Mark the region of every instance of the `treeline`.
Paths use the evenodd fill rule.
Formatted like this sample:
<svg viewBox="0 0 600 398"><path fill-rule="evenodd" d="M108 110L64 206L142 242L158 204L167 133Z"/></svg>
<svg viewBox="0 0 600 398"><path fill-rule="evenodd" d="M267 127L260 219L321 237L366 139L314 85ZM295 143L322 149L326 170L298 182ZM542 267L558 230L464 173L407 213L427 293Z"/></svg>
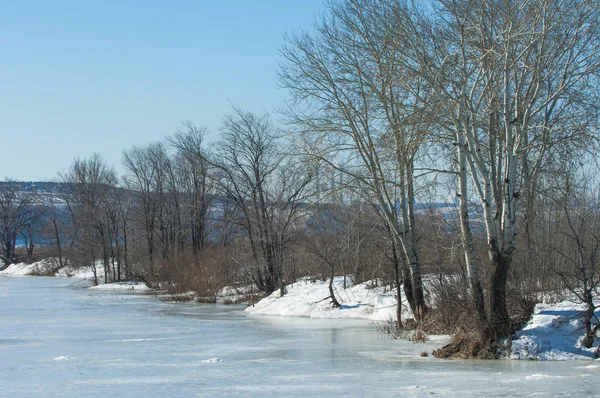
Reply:
<svg viewBox="0 0 600 398"><path fill-rule="evenodd" d="M285 293L285 284L304 274L327 278L339 274L352 274L356 282L372 280L394 287L398 298L406 297L419 326L475 330L478 343L469 347L473 355L484 355L498 338L508 336L529 316L533 303L545 294L570 292L588 305L586 344L593 342L594 295L600 282L597 263L600 234L596 175L600 59L599 2L568 0L502 1L435 0L428 5L404 0L331 0L326 13L315 21L312 31L287 35L281 51L280 84L290 92L290 102L281 117L289 134L277 129L268 118L236 109L223 119L219 141L207 146L204 130L189 123L165 141L124 151L125 175L120 179L98 156L75 160L63 179L71 189L43 217L61 262L104 263L105 281L137 276L152 282L212 293L225 284L252 282L260 291ZM3 258L11 262L16 234L4 217ZM18 214L19 200L1 209L4 214ZM433 206L441 197L457 205L446 207ZM331 304L340 305L332 288ZM31 224L21 223L19 234Z"/></svg>

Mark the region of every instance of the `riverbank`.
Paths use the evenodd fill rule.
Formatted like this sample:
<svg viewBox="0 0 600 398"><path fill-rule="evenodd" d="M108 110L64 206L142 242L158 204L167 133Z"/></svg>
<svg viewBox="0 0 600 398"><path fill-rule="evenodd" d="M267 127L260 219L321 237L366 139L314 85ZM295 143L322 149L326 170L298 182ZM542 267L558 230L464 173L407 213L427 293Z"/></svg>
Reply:
<svg viewBox="0 0 600 398"><path fill-rule="evenodd" d="M272 315L286 317L302 317L328 319L365 319L378 322L388 322L396 320L397 302L394 292L385 287L373 287L371 283L351 284L344 288L344 277L336 277L333 284L336 297L341 305L338 309L333 307L329 296L328 281L312 281L307 278L287 286L286 295L281 297L278 290L253 306L247 308L246 313L254 315ZM592 360L597 358L600 338L596 338L592 348L586 348L580 343L584 335L583 320L584 306L572 301L566 300L561 302L537 304L530 320L517 332L515 337L510 343L511 348L507 358L519 360ZM407 301L403 299L402 310L403 320L412 317ZM600 309L595 315L600 318ZM430 336L436 340L442 338Z"/></svg>
<svg viewBox="0 0 600 398"><path fill-rule="evenodd" d="M419 352L433 349L432 342L415 344L402 339L392 340L377 332L372 322L341 319L317 319L304 317L248 316L240 306L161 302L150 296L93 293L73 286L72 280L60 278L32 277L22 278L0 277L0 310L2 395L12 398L46 396L103 398L108 397L151 396L186 397L196 396L255 397L281 396L294 397L402 396L407 397L441 396L445 397L520 396L596 396L598 369L595 363L572 361L451 361L419 356Z"/></svg>
<svg viewBox="0 0 600 398"><path fill-rule="evenodd" d="M9 276L44 276L71 277L81 279L87 279L92 280L94 276L93 270L89 267L78 267L76 268L68 266L60 268L58 263L52 259L44 259L39 261L31 263L22 262L9 265L0 271L0 275ZM99 279L103 280L103 267L100 263L96 271Z"/></svg>
<svg viewBox="0 0 600 398"><path fill-rule="evenodd" d="M377 286L373 281L354 285L350 277L335 277L333 283L334 294L341 306L336 308L332 305L328 281L319 281L306 277L286 287L286 293L282 298L277 291L245 309L245 313L251 315L267 315L281 317L297 317L317 319L361 319L383 324L392 322L396 319L397 309L397 302L394 292L384 286ZM561 302L537 304L531 319L518 331L510 344L511 349L508 359L545 360L592 360L597 357L600 340L597 336L592 348L584 348L581 343L584 332L582 321L584 306L575 302L567 300ZM0 273L8 276L45 275L53 265L50 261L42 261L31 264L12 264ZM136 282L122 282L92 287L97 291L115 291L131 293L148 293L149 289L145 284ZM221 303L239 302L247 291L224 287L216 299ZM90 279L94 276L90 269L59 269L55 276ZM413 316L405 299L402 304L402 318L407 319ZM447 336L430 336L430 341L443 342L448 340ZM600 318L600 310L596 315Z"/></svg>
<svg viewBox="0 0 600 398"><path fill-rule="evenodd" d="M395 321L397 312L397 300L395 294L388 287L376 286L374 282L361 283L356 285L352 283L352 277L334 277L333 288L337 301L342 305L337 308L333 307L329 289L329 281L316 281L309 278L303 278L296 282L286 286L286 293L282 298L278 291L263 299L253 306L247 308L246 313L254 315L269 315L306 317L318 319L364 319L379 322ZM402 306L403 318L413 317L405 299Z"/></svg>

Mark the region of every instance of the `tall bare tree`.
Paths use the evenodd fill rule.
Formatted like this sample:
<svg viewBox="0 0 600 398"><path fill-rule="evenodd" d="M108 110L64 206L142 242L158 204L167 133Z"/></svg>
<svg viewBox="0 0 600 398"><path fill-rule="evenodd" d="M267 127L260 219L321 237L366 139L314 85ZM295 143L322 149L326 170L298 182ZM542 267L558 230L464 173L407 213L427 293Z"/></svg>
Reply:
<svg viewBox="0 0 600 398"><path fill-rule="evenodd" d="M88 158L75 159L70 167L63 176L63 180L71 185L72 191L72 208L82 233L77 237L80 250L89 252L92 266L96 270L94 262L98 253L102 253L102 261L104 268L104 281L108 283L111 260L112 241L110 237L107 216L111 191L115 189L117 178L115 171L107 165L100 155L95 154ZM98 283L97 274L94 282Z"/></svg>
<svg viewBox="0 0 600 398"><path fill-rule="evenodd" d="M293 229L296 225L312 174L310 168L299 162L294 162L291 157L284 157L277 132L267 115L259 116L234 108L232 113L223 119L222 134L215 156L211 163L217 170L215 178L228 199L234 203L240 218L239 224L244 228L253 256L255 267L252 277L257 286L269 294L278 288L283 296L285 292L284 287L283 272L286 250Z"/></svg>
<svg viewBox="0 0 600 398"><path fill-rule="evenodd" d="M377 10L377 1L331 1L329 5L328 13L314 24L315 34L304 33L286 36L286 44L281 51L285 61L280 69L281 84L291 91L292 101L286 112L288 119L301 133L309 144L309 152L320 161L349 177L348 186L360 191L362 196L377 206L383 219L388 226L396 246L402 253L405 292L417 319L421 320L425 314L426 308L419 257L417 228L415 224L415 163L429 128L429 122L421 116L430 105L427 100L429 90L423 79L410 77L398 61L398 53L393 40L393 25L373 18L371 14Z"/></svg>
<svg viewBox="0 0 600 398"><path fill-rule="evenodd" d="M2 249L0 257L5 264L9 264L15 261L16 257L15 248L17 239L19 234L23 229L31 216L31 210L32 202L29 194L23 188L22 184L13 180L8 179L0 184L0 242L2 245Z"/></svg>
<svg viewBox="0 0 600 398"><path fill-rule="evenodd" d="M510 325L506 304L507 279L515 250L520 198L534 194L535 181L549 149L557 142L579 138L589 133L588 129L566 128L566 124L557 122L567 115L571 127L588 125L588 119L578 110L592 108L596 92L598 67L600 63L598 19L600 11L597 1L545 0L508 2L499 0L481 2L465 0L439 0L432 3L434 8L417 7L413 2L383 1L376 17L387 20L393 15L400 57L406 70L423 78L431 88L454 135L453 141L457 148L461 183L461 201L467 201L465 175L483 209L491 266L488 303L488 333L493 338L509 334ZM471 292L478 311L483 319L480 289L474 285L480 277L474 259L468 266L472 281ZM463 231L466 249L470 246L468 231Z"/></svg>
<svg viewBox="0 0 600 398"><path fill-rule="evenodd" d="M200 128L189 122L185 122L182 130L177 131L169 141L176 150L177 173L181 181L181 185L186 197L189 197L189 202L186 206L186 210L189 211L189 218L192 248L196 256L203 248L206 243L206 239L209 222L208 216L213 194L208 174L209 166L206 160L208 156L204 147L206 128Z"/></svg>

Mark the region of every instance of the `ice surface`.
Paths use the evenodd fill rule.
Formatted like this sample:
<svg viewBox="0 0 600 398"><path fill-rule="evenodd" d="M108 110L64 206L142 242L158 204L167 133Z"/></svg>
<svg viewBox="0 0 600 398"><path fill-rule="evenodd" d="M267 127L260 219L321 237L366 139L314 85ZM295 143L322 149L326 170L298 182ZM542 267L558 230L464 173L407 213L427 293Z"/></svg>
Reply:
<svg viewBox="0 0 600 398"><path fill-rule="evenodd" d="M253 397L273 396L322 397L454 396L459 397L544 395L549 396L598 396L599 369L587 367L591 362L504 361L453 361L418 357L420 351L431 351L437 344L413 344L403 340L391 340L375 330L376 326L369 321L246 316L242 307L188 303L164 303L151 296L106 293L84 289L72 279L51 278L0 278L0 397L194 397L198 396Z"/></svg>

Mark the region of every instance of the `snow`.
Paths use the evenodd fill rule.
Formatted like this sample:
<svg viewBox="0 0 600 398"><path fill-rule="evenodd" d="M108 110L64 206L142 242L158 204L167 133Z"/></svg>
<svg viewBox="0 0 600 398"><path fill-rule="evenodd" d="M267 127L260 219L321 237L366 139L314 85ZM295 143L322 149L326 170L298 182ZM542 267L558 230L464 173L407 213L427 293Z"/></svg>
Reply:
<svg viewBox="0 0 600 398"><path fill-rule="evenodd" d="M216 358L205 359L207 360L202 360L199 362L204 363L218 363L223 362L223 360L219 358L215 357Z"/></svg>
<svg viewBox="0 0 600 398"><path fill-rule="evenodd" d="M59 269L57 260L53 258L46 259L28 264L24 262L14 264L10 264L0 272L0 275L9 276L45 275L53 274L58 277L71 277L81 279L93 279L93 273L92 268L88 266L78 267L67 266ZM102 263L98 262L96 265L98 278L101 282L103 280L104 270Z"/></svg>
<svg viewBox="0 0 600 398"><path fill-rule="evenodd" d="M47 396L74 397L189 397L198 396L255 397L278 396L300 397L397 396L409 397L440 396L446 397L521 396L598 396L598 368L586 366L600 362L498 361L453 361L418 356L421 351L429 352L437 346L429 342L416 344L402 339L392 340L380 333L372 323L341 319L313 319L305 317L247 316L240 306L188 303L166 303L146 295L91 294L61 278L0 278L0 352L1 396L13 398Z"/></svg>
<svg viewBox="0 0 600 398"><path fill-rule="evenodd" d="M94 280L94 274L92 268L87 266L75 268L67 267L62 268L57 272L56 276L61 277L71 277L79 279L83 279ZM103 267L100 263L97 267L97 273L99 281L103 281L104 271Z"/></svg>
<svg viewBox="0 0 600 398"><path fill-rule="evenodd" d="M541 303L536 305L533 315L529 322L518 331L511 347L512 352L510 357L514 359L563 360L584 359L594 359L600 340L597 338L592 348L588 349L582 346L580 342L586 332L583 326L583 311L586 307L567 300L553 304Z"/></svg>
<svg viewBox="0 0 600 398"><path fill-rule="evenodd" d="M69 356L59 356L54 358L55 361L63 361L76 359L76 358Z"/></svg>
<svg viewBox="0 0 600 398"><path fill-rule="evenodd" d="M334 282L334 289L341 307L334 308L329 297L328 281L313 282L308 278L303 278L294 284L287 286L287 292L282 298L278 290L249 308L245 312L254 315L272 315L286 317L302 317L328 319L363 319L379 322L396 320L396 299L393 291L382 287L370 288L370 282L349 286L343 289L343 277L335 277ZM512 342L510 359L558 360L575 359L594 359L600 340L596 340L593 347L589 349L581 346L580 342L584 334L582 315L585 306L568 301L552 304L542 303L537 305L532 318L518 333ZM402 308L404 320L412 315L405 300ZM446 336L430 336L429 338L438 343L446 341ZM544 377L534 373L530 378Z"/></svg>
<svg viewBox="0 0 600 398"><path fill-rule="evenodd" d="M147 292L151 290L146 284L141 282L136 282L129 281L125 282L119 282L104 284L99 285L90 287L89 290L102 291L108 291L131 292L138 292L143 293Z"/></svg>
<svg viewBox="0 0 600 398"><path fill-rule="evenodd" d="M0 271L0 275L7 276L49 275L64 278L71 277L75 279L79 279L91 281L94 279L94 274L91 266L75 267L69 266L58 268L58 263L56 259L50 258L28 264L24 262L8 265L4 270ZM121 282L97 285L89 289L100 291L112 291L144 293L151 289L144 283L127 281L129 282ZM95 264L98 281L102 283L104 279L104 267L100 261Z"/></svg>
<svg viewBox="0 0 600 398"><path fill-rule="evenodd" d="M395 293L386 287L374 287L372 282L352 284L352 277L346 277L347 288L344 288L344 277L334 277L334 291L341 306L334 309L329 296L329 281L315 281L311 278L305 277L286 287L287 293L281 298L278 290L252 306L246 307L245 312L252 315L270 315L282 317L300 317L316 319L361 319L376 322L386 322L395 320L397 305ZM582 313L584 306L567 300L557 303L537 303L531 320L518 331L512 341L509 359L564 360L595 359L600 343L600 339L596 339L592 348L588 349L580 345L584 333ZM10 265L0 272L0 276L22 276L34 274L45 274L56 269L56 260L46 259L32 264L20 263ZM150 289L146 284L139 282L118 282L91 287L90 291L146 294ZM251 286L235 287L222 288L218 295L219 302L242 298L254 291ZM57 271L55 276L92 280L94 275L90 267L64 268ZM405 299L402 305L402 319L412 318L412 314ZM431 342L439 345L448 340L446 336L429 336ZM99 277L103 276L102 264L97 264L97 273ZM72 359L67 356L58 356L55 360ZM538 373L527 377L542 377ZM150 341L150 339L141 339L136 341ZM215 357L204 361L210 361L219 358Z"/></svg>
<svg viewBox="0 0 600 398"><path fill-rule="evenodd" d="M45 259L45 260L34 262L30 264L24 262L8 265L4 270L0 271L0 275L13 276L23 276L35 274L45 274L51 271L55 267L50 259Z"/></svg>
<svg viewBox="0 0 600 398"><path fill-rule="evenodd" d="M245 312L255 315L271 315L304 317L324 319L364 319L374 321L383 322L396 319L397 301L394 292L384 287L371 287L370 282L354 285L350 285L351 278L347 277L348 287L343 289L344 277L334 277L334 290L337 300L342 305L338 308L332 307L329 290L329 281L312 281L308 278L302 278L297 282L286 287L286 293L282 298L278 290L249 308ZM403 318L413 317L406 302L402 304Z"/></svg>
<svg viewBox="0 0 600 398"><path fill-rule="evenodd" d="M252 285L238 286L240 287L227 286L223 287L217 294L217 303L236 303L244 301L249 302L253 300L251 296L261 293L258 289Z"/></svg>

